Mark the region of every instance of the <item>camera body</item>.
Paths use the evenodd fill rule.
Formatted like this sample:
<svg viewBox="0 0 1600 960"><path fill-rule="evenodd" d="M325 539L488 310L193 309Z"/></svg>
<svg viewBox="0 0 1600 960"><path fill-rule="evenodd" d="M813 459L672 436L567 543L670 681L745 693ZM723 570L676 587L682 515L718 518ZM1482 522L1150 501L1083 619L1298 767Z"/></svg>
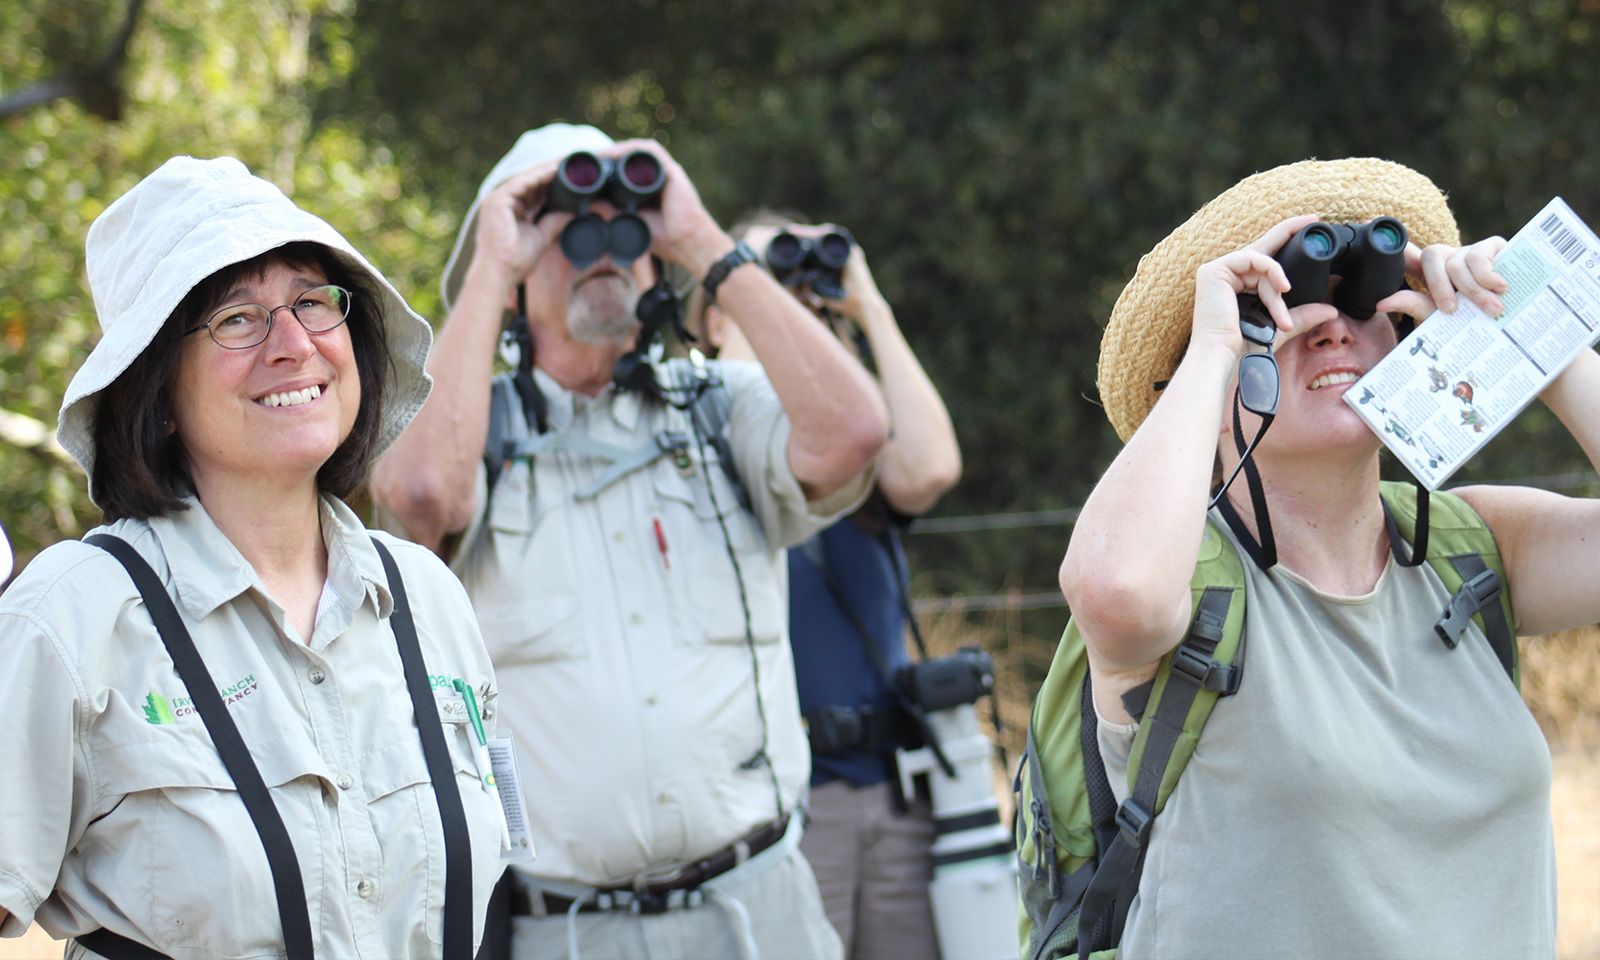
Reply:
<svg viewBox="0 0 1600 960"><path fill-rule="evenodd" d="M608 253L617 264L624 268L649 250L651 235L648 227L636 212L642 207L658 203L667 176L659 160L646 150L635 150L618 159L605 158L584 150L564 157L550 186L545 210L575 213L574 219L561 231L560 248L576 268L583 269ZM588 206L596 200L606 200L620 211L607 222L591 212Z"/></svg>
<svg viewBox="0 0 1600 960"><path fill-rule="evenodd" d="M815 238L799 236L787 230L778 233L768 244L765 260L769 270L785 286L795 287L806 286L822 298L838 300L844 297L843 272L854 244L853 236L841 227Z"/></svg>
<svg viewBox="0 0 1600 960"><path fill-rule="evenodd" d="M1274 257L1283 268L1292 288L1283 297L1288 308L1318 302L1326 295L1331 276L1343 278L1333 295L1333 304L1352 319L1367 320L1375 313L1377 302L1405 287L1405 248L1409 239L1404 225L1393 217L1381 216L1362 224L1310 223L1287 241Z"/></svg>
<svg viewBox="0 0 1600 960"><path fill-rule="evenodd" d="M895 681L901 692L925 712L932 713L974 703L993 691L994 678L992 659L988 653L977 647L962 647L952 655L909 664L896 672Z"/></svg>

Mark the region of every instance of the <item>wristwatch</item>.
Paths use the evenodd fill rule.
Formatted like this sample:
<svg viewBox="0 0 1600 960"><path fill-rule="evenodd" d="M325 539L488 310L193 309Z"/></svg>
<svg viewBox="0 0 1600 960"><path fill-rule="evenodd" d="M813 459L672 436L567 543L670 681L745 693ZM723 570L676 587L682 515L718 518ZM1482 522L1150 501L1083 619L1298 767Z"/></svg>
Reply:
<svg viewBox="0 0 1600 960"><path fill-rule="evenodd" d="M702 285L707 295L708 301L715 302L716 291L732 270L746 263L759 263L761 257L747 244L740 240L734 249L712 265L703 280Z"/></svg>

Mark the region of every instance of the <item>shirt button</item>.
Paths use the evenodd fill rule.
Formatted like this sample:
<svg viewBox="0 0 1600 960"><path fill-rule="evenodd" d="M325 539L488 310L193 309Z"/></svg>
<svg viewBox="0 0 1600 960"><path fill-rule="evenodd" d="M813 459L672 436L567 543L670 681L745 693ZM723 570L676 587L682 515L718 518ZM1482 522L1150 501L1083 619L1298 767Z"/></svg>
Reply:
<svg viewBox="0 0 1600 960"><path fill-rule="evenodd" d="M629 616L629 622L634 625L640 625L643 621L642 615L636 612Z"/></svg>
<svg viewBox="0 0 1600 960"><path fill-rule="evenodd" d="M353 785L353 779L348 775L342 774L337 777L336 782L337 786L342 790L349 790Z"/></svg>
<svg viewBox="0 0 1600 960"><path fill-rule="evenodd" d="M625 540L625 533L619 530L613 533L613 541L620 543Z"/></svg>
<svg viewBox="0 0 1600 960"><path fill-rule="evenodd" d="M324 671L319 667L315 667L309 673L309 678L312 683L319 685L324 682L326 675Z"/></svg>
<svg viewBox="0 0 1600 960"><path fill-rule="evenodd" d="M652 706L656 705L658 701L657 695L652 694L645 697L645 703Z"/></svg>
<svg viewBox="0 0 1600 960"><path fill-rule="evenodd" d="M656 801L660 804L668 804L673 802L674 798L668 791L663 791L657 795Z"/></svg>
<svg viewBox="0 0 1600 960"><path fill-rule="evenodd" d="M372 895L374 885L370 880L364 879L357 884L356 890L359 896L366 899Z"/></svg>

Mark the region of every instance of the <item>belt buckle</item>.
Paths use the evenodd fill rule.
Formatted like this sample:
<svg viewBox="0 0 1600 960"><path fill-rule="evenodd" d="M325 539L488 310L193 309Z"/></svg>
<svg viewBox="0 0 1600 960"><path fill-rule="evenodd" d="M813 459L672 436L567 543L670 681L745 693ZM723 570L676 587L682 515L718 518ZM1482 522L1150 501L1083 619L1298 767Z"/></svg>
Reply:
<svg viewBox="0 0 1600 960"><path fill-rule="evenodd" d="M629 908L631 913L643 915L656 915L665 913L670 909L669 898L667 894L640 890L633 893Z"/></svg>

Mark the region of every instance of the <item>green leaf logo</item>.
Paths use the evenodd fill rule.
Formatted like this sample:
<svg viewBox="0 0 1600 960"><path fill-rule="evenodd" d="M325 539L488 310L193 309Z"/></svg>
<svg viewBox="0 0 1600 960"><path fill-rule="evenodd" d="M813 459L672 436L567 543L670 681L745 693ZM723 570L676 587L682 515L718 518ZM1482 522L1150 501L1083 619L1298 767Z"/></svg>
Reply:
<svg viewBox="0 0 1600 960"><path fill-rule="evenodd" d="M174 723L175 718L170 709L168 701L164 696L151 691L147 696L146 703L143 707L148 723L156 725Z"/></svg>

